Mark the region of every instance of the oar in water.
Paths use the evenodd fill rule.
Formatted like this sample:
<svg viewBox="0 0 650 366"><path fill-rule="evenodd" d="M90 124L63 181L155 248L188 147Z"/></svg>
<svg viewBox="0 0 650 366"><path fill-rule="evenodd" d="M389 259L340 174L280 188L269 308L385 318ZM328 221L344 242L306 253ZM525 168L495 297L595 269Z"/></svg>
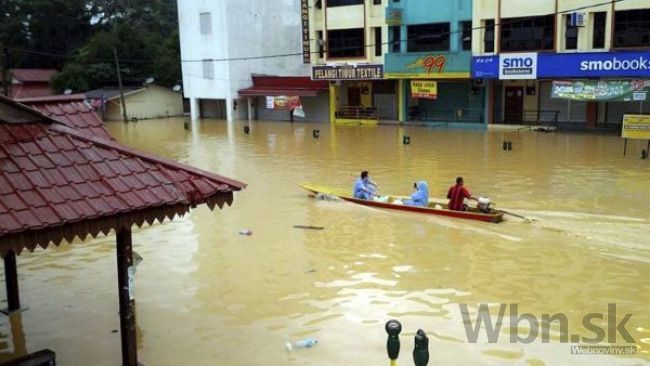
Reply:
<svg viewBox="0 0 650 366"><path fill-rule="evenodd" d="M528 221L535 221L535 219L531 217L528 217L517 214L503 210L498 210L496 209L493 211L497 212L502 213L515 217Z"/></svg>

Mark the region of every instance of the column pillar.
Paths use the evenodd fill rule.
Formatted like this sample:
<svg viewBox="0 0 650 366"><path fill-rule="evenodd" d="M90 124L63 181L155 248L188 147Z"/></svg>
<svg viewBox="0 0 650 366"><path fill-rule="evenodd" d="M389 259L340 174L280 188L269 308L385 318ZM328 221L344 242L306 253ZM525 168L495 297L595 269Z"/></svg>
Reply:
<svg viewBox="0 0 650 366"><path fill-rule="evenodd" d="M8 313L16 311L20 309L19 287L17 273L16 256L14 252L10 251L5 255L4 260L4 265L6 286L6 290L8 306Z"/></svg>
<svg viewBox="0 0 650 366"><path fill-rule="evenodd" d="M253 108L252 97L247 97L247 105L248 123L249 123L249 125L253 118Z"/></svg>
<svg viewBox="0 0 650 366"><path fill-rule="evenodd" d="M117 238L116 242L117 250L118 291L120 314L120 329L122 353L122 362L123 366L137 366L136 328L135 321L135 300L133 296L130 287L133 282L134 269L133 265L132 238L130 228L122 228L117 233Z"/></svg>
<svg viewBox="0 0 650 366"><path fill-rule="evenodd" d="M398 122L400 123L404 123L406 119L405 116L405 111L406 107L405 96L404 79L400 79L399 78L397 87L398 99Z"/></svg>
<svg viewBox="0 0 650 366"><path fill-rule="evenodd" d="M190 98L190 111L191 121L193 122L198 120L200 113L198 99L196 98Z"/></svg>
<svg viewBox="0 0 650 366"><path fill-rule="evenodd" d="M226 98L226 117L229 122L234 120L234 101L231 97L227 97L229 98Z"/></svg>
<svg viewBox="0 0 650 366"><path fill-rule="evenodd" d="M336 86L331 83L333 82L330 82L329 87L329 107L330 123L335 123L336 118L337 96L337 90Z"/></svg>

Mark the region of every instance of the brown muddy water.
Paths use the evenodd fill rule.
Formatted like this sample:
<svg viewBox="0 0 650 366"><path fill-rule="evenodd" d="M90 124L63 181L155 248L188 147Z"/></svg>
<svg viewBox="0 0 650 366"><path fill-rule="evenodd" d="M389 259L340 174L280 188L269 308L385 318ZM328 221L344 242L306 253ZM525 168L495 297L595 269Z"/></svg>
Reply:
<svg viewBox="0 0 650 366"><path fill-rule="evenodd" d="M250 135L243 134L243 124L204 119L193 132L184 130L181 118L108 126L120 142L244 181L250 186L236 195L233 206L213 212L202 206L183 218L139 230L133 235L135 249L145 260L138 266L135 283L140 361L147 365L387 365L384 324L391 317L403 322L402 352L397 365L412 365L413 334L421 327L430 335L430 365L569 365L650 364L650 162L639 159L642 143L630 142L627 158L622 156L623 140L615 136L558 133L457 131L389 126L374 128L332 128L323 124L254 122ZM60 365L120 365L120 347L114 235L18 256L22 302L30 310L0 320L0 349L2 360L47 347L57 352ZM473 194L489 195L498 206L538 219L533 223L512 219L499 225L378 210L345 203L310 199L296 184L305 181L349 188L361 169L368 169L384 193L409 194L414 180L427 179L432 197L441 197L457 175L464 175ZM467 304L473 317L481 303L487 303L495 316L500 304L518 304L519 313L567 315L568 333L592 338L594 334L581 323L585 314L606 314L609 302L617 304L618 319L633 314L625 327L638 345L636 356L571 355L571 345L560 343L562 328L554 322L550 327L550 342L509 343L511 322L506 318L497 343L489 343L483 331L475 345L468 342L458 304ZM284 343L310 337L320 341L315 347L287 352ZM294 225L323 226L324 230L295 229ZM513 151L501 150L503 140L513 141ZM252 229L253 236L238 236L239 229ZM401 144L404 133L412 137L410 146ZM528 323L521 322L520 333L525 337ZM313 129L320 129L320 139L312 138ZM607 318L592 322L605 327ZM617 345L628 344L618 334Z"/></svg>

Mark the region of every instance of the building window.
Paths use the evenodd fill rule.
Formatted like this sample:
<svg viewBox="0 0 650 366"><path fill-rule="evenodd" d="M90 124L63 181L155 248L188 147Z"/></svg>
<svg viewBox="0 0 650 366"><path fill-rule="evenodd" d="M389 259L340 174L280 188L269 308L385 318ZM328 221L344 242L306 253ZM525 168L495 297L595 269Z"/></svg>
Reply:
<svg viewBox="0 0 650 366"><path fill-rule="evenodd" d="M380 27L375 27L374 29L375 43L375 56L382 56L382 28Z"/></svg>
<svg viewBox="0 0 650 366"><path fill-rule="evenodd" d="M437 23L433 24L412 25L407 26L407 36L408 40L407 45L407 52L414 52L443 51L449 51L450 45L450 27L449 23Z"/></svg>
<svg viewBox="0 0 650 366"><path fill-rule="evenodd" d="M203 12L205 13L200 13L200 33L203 34L210 34L212 29L211 28L211 13L209 12Z"/></svg>
<svg viewBox="0 0 650 366"><path fill-rule="evenodd" d="M328 57L334 58L355 57L365 57L364 36L364 28L356 28L358 29L329 30L327 34L328 50Z"/></svg>
<svg viewBox="0 0 650 366"><path fill-rule="evenodd" d="M322 9L322 0L315 0L315 7L318 9Z"/></svg>
<svg viewBox="0 0 650 366"><path fill-rule="evenodd" d="M600 49L605 48L606 19L608 13L604 12L597 12L593 14L593 42L592 47L595 49Z"/></svg>
<svg viewBox="0 0 650 366"><path fill-rule="evenodd" d="M401 27L399 26L392 26L390 27L391 33L391 41L390 39L391 46L390 48L392 53L397 53L401 52Z"/></svg>
<svg viewBox="0 0 650 366"><path fill-rule="evenodd" d="M373 4L376 5L381 5L382 1L383 0L373 0Z"/></svg>
<svg viewBox="0 0 650 366"><path fill-rule="evenodd" d="M204 59L202 60L203 74L203 78L206 79L213 79L214 77L214 72L213 63L211 59Z"/></svg>
<svg viewBox="0 0 650 366"><path fill-rule="evenodd" d="M555 15L548 15L546 16L524 17L516 18L502 19L500 26L501 28L501 51L509 52L512 51L527 51L550 50L554 49L554 33Z"/></svg>
<svg viewBox="0 0 650 366"><path fill-rule="evenodd" d="M491 53L495 50L494 46L495 42L495 23L494 19L484 20L484 51L487 53Z"/></svg>
<svg viewBox="0 0 650 366"><path fill-rule="evenodd" d="M571 24L571 14L567 14L565 17L565 21L566 25L565 30L565 50L576 50L578 41L578 27Z"/></svg>
<svg viewBox="0 0 650 366"><path fill-rule="evenodd" d="M462 32L461 35L461 49L467 51L467 50L471 50L471 46L472 40L471 42L472 32L472 22L470 21L464 21L460 23Z"/></svg>
<svg viewBox="0 0 650 366"><path fill-rule="evenodd" d="M636 9L638 10L616 11L615 14L614 26L613 28L615 32L614 37L614 47L646 47L650 46L650 9Z"/></svg>
<svg viewBox="0 0 650 366"><path fill-rule="evenodd" d="M363 5L364 1L365 0L326 0L326 3L327 7L347 6L352 5Z"/></svg>
<svg viewBox="0 0 650 366"><path fill-rule="evenodd" d="M317 38L318 52L318 56L319 58L323 58L324 56L324 46L323 31L317 31Z"/></svg>

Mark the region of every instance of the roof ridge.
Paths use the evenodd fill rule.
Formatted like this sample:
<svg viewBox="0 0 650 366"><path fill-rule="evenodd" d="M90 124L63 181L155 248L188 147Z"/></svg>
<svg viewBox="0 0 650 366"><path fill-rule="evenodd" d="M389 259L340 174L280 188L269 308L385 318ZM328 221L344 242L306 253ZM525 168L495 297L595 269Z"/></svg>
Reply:
<svg viewBox="0 0 650 366"><path fill-rule="evenodd" d="M21 103L16 100L7 97L0 94L0 102L5 102L19 109L24 112L29 113L33 115L41 118L47 121L47 122L52 123L59 125L66 125L61 122L44 114L39 110L31 107L25 104ZM42 122L29 122L32 123L44 123Z"/></svg>
<svg viewBox="0 0 650 366"><path fill-rule="evenodd" d="M107 140L84 134L65 125L59 124L49 127L58 132L74 136L75 138L83 140L108 148L117 150L123 153L141 158L147 161L160 164L170 168L181 170L194 174L201 175L213 180L233 186L239 190L247 186L245 183L212 173L208 171L187 165L168 159L160 157L128 147L117 142Z"/></svg>

